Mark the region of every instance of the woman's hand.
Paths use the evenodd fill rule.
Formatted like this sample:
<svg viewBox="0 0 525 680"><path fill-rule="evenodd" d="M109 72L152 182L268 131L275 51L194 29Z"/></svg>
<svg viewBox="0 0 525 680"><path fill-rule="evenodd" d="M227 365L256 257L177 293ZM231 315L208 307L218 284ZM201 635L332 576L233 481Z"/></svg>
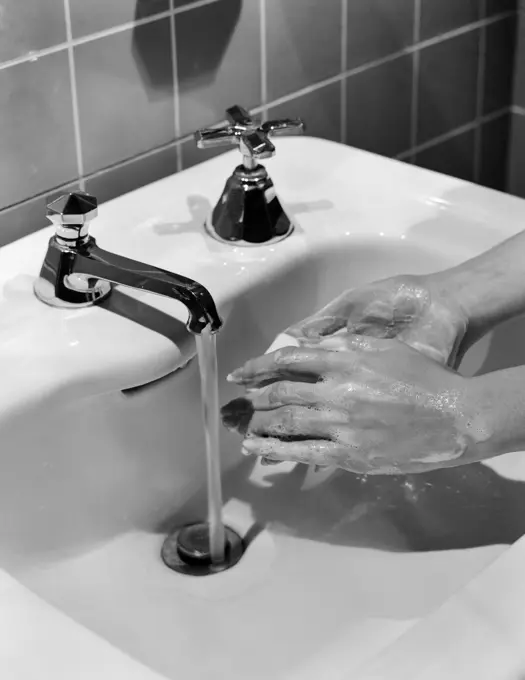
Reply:
<svg viewBox="0 0 525 680"><path fill-rule="evenodd" d="M378 338L396 338L442 364L454 365L468 325L467 315L450 293L445 292L445 287L440 285L440 276L411 276L407 275L390 278L345 292L325 307L306 319L288 329L286 333L308 344L327 336L353 334L370 336Z"/></svg>
<svg viewBox="0 0 525 680"><path fill-rule="evenodd" d="M249 361L230 376L230 380L249 389L245 397L231 401L222 410L224 425L245 435L243 446L244 453L261 455L275 461L287 460L324 466L333 465L357 473L395 474L420 472L438 468L459 465L478 459L476 444L488 438L482 415L476 407L466 379L401 342L346 334L344 338L327 338L316 347L285 348Z"/></svg>

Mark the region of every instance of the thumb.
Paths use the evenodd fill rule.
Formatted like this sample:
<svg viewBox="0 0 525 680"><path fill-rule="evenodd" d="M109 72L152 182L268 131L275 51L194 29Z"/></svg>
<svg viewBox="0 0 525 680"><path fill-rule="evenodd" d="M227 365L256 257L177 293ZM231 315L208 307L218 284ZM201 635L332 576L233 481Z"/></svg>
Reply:
<svg viewBox="0 0 525 680"><path fill-rule="evenodd" d="M295 338L317 338L332 334L342 329L346 329L347 320L345 318L331 315L327 316L319 316L313 315L289 327L285 332Z"/></svg>

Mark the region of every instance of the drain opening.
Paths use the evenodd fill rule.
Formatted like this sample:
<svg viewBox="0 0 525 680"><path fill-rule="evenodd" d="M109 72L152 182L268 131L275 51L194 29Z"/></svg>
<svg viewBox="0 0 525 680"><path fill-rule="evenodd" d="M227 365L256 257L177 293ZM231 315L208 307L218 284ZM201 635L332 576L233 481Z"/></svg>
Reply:
<svg viewBox="0 0 525 680"><path fill-rule="evenodd" d="M245 549L244 540L231 527L225 526L225 560L218 564L212 562L209 547L210 543L209 526L205 521L181 527L166 537L161 550L161 556L165 565L176 572L196 576L202 576L222 572L236 565L243 555Z"/></svg>

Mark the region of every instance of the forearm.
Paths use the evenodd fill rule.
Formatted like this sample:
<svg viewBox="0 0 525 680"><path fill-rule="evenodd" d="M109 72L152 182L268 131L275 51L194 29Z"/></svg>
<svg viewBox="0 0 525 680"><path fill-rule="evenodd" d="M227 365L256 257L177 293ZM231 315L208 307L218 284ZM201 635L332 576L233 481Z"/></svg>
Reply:
<svg viewBox="0 0 525 680"><path fill-rule="evenodd" d="M504 321L525 311L525 231L474 258L458 266L431 276L444 293L454 298L462 307L469 319L469 335L471 340L475 341L491 328Z"/></svg>
<svg viewBox="0 0 525 680"><path fill-rule="evenodd" d="M482 459L514 451L525 450L525 365L482 375L469 380L472 397L471 401L475 406L472 412L478 414L480 427L476 427L475 418L472 426L474 435L476 430L480 435L480 440L477 445L476 458Z"/></svg>

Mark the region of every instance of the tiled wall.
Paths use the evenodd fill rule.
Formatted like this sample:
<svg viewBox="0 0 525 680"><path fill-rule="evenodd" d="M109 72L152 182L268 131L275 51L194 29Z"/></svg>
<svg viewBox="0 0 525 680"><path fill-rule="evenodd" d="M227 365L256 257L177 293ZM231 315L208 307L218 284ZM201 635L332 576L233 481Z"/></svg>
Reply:
<svg viewBox="0 0 525 680"><path fill-rule="evenodd" d="M519 4L517 44L515 66L513 101L511 120L511 139L509 151L508 191L525 199L525 0L520 0Z"/></svg>
<svg viewBox="0 0 525 680"><path fill-rule="evenodd" d="M311 134L340 141L499 188L504 188L511 89L513 31L515 27L515 0L0 0L0 245L43 226L45 200L63 187L84 187L103 201L198 162L206 156L195 149L190 135L195 128L221 120L225 106L239 102L265 117L302 115Z"/></svg>

